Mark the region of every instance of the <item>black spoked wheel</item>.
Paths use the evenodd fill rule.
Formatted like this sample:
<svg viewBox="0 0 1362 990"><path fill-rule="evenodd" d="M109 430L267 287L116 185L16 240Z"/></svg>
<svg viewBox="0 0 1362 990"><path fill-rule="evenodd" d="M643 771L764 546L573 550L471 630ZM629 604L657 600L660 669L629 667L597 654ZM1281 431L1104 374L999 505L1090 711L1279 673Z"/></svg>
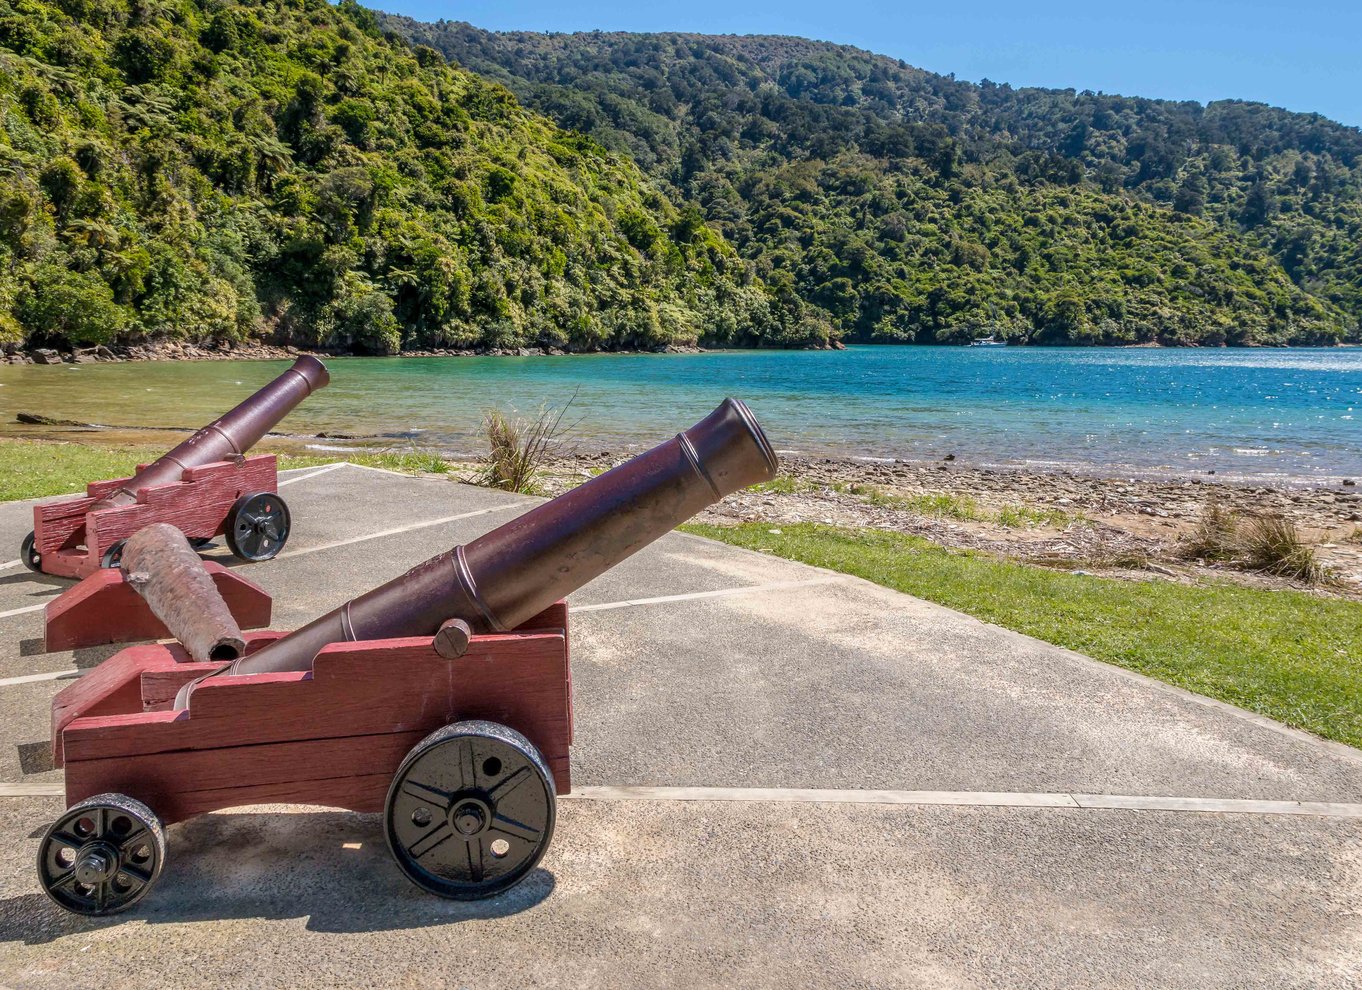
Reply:
<svg viewBox="0 0 1362 990"><path fill-rule="evenodd" d="M27 568L34 572L41 572L41 556L36 547L36 533L31 531L21 542L20 559Z"/></svg>
<svg viewBox="0 0 1362 990"><path fill-rule="evenodd" d="M238 558L249 561L261 561L273 558L279 553L288 539L290 528L290 514L286 504L276 493L247 493L238 498L230 512L225 536L230 549Z"/></svg>
<svg viewBox="0 0 1362 990"><path fill-rule="evenodd" d="M428 736L408 754L393 779L386 801L385 832L388 844L402 872L420 888L443 897L462 900L483 898L505 891L523 879L539 861L550 843L555 821L555 787L551 771L537 749L520 733L491 721L467 721L449 725Z"/></svg>
<svg viewBox="0 0 1362 990"><path fill-rule="evenodd" d="M128 909L148 893L160 874L166 855L164 829L156 815L144 804L120 794L101 794L73 806L47 830L39 846L37 864L40 884L49 898L67 911L88 916L108 915Z"/></svg>
<svg viewBox="0 0 1362 990"><path fill-rule="evenodd" d="M115 568L120 565L123 551L126 541L120 540L111 545L104 553L101 559L101 566L107 568Z"/></svg>

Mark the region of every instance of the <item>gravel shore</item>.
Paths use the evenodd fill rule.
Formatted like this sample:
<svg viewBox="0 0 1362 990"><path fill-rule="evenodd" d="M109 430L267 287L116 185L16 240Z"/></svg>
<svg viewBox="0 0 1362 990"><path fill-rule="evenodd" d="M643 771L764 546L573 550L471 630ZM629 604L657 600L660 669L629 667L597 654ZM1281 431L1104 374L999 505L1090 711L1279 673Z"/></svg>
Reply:
<svg viewBox="0 0 1362 990"><path fill-rule="evenodd" d="M699 518L717 524L760 522L775 525L805 523L886 529L919 535L951 548L986 551L1033 563L1132 577L1155 577L1191 582L1217 578L1267 587L1302 587L1297 582L1189 560L1182 546L1211 504L1241 516L1276 515L1291 521L1343 583L1322 593L1356 596L1362 591L1362 486L1288 487L1232 484L1199 479L1160 480L985 469L954 462L926 463L903 461L880 464L828 458L784 457L780 480L761 489L732 495ZM601 452L560 460L546 473L548 490L554 494L625 458Z"/></svg>

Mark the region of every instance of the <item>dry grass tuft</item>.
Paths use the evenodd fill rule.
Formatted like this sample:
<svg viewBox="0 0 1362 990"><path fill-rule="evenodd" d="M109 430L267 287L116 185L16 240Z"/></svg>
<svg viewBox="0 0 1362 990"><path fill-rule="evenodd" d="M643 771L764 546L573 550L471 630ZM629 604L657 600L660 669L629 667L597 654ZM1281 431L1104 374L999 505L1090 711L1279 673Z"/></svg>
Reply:
<svg viewBox="0 0 1362 990"><path fill-rule="evenodd" d="M1186 559L1225 564L1238 568L1295 580L1311 585L1332 584L1337 580L1336 575L1320 561L1313 547L1290 520L1276 515L1242 516L1227 510L1212 502L1208 506L1196 528L1181 544L1181 555Z"/></svg>
<svg viewBox="0 0 1362 990"><path fill-rule="evenodd" d="M561 408L542 407L531 417L511 416L498 409L486 411L484 418L484 429L489 448L475 480L485 486L522 494L540 494L535 478L546 460L551 449L568 430L561 423L571 402L570 398Z"/></svg>
<svg viewBox="0 0 1362 990"><path fill-rule="evenodd" d="M1184 558L1213 562L1229 562L1237 557L1240 519L1234 512L1224 509L1218 502L1210 501L1195 530L1183 540L1180 549Z"/></svg>
<svg viewBox="0 0 1362 990"><path fill-rule="evenodd" d="M1242 528L1240 542L1245 566L1256 571L1302 581L1312 585L1330 583L1335 579L1333 573L1320 562L1314 550L1301 535L1293 523L1279 516L1254 516Z"/></svg>

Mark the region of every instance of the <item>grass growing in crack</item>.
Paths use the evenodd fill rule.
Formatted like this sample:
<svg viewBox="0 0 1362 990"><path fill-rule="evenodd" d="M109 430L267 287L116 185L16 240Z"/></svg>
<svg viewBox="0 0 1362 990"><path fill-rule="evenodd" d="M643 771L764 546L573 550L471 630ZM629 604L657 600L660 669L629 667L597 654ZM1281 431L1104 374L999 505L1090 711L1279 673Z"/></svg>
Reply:
<svg viewBox="0 0 1362 990"><path fill-rule="evenodd" d="M1222 584L1189 586L1168 582L1134 582L1048 570L977 553L950 551L919 537L875 529L846 529L806 524L784 525L774 534L768 525L757 523L731 527L689 525L686 530L733 544L857 576L1236 705L1335 740L1362 747L1362 604L1292 591L1273 591Z"/></svg>

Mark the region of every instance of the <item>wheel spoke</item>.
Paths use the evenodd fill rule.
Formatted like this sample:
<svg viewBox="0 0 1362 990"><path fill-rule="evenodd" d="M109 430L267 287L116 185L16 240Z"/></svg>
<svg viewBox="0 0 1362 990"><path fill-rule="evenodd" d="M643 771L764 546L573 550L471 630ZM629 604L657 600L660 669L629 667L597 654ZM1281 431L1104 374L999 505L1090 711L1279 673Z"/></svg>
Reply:
<svg viewBox="0 0 1362 990"><path fill-rule="evenodd" d="M63 832L55 832L48 836L48 841L54 842L64 847L74 850L79 849L83 842L73 835Z"/></svg>
<svg viewBox="0 0 1362 990"><path fill-rule="evenodd" d="M75 883L76 877L74 868L72 868L52 880L49 885L51 890L66 890L72 887Z"/></svg>
<svg viewBox="0 0 1362 990"><path fill-rule="evenodd" d="M150 874L138 867L129 865L125 865L120 868L120 873L135 881L135 886L140 886L150 882L151 878Z"/></svg>
<svg viewBox="0 0 1362 990"><path fill-rule="evenodd" d="M441 822L414 843L408 847L408 852L414 859L420 859L453 836L454 832L447 822Z"/></svg>
<svg viewBox="0 0 1362 990"><path fill-rule="evenodd" d="M477 787L477 774L476 759L472 741L465 739L459 743L459 763L462 787L471 789Z"/></svg>
<svg viewBox="0 0 1362 990"><path fill-rule="evenodd" d="M497 814L494 818L490 828L494 831L498 831L509 836L529 842L537 841L542 831L501 814Z"/></svg>
<svg viewBox="0 0 1362 990"><path fill-rule="evenodd" d="M528 767L521 767L514 773L506 778L489 791L489 797L495 802L503 800L525 782L532 779L533 775Z"/></svg>
<svg viewBox="0 0 1362 990"><path fill-rule="evenodd" d="M138 845L146 842L149 837L149 831L144 827L137 827L126 836L119 840L120 846L123 851L135 849Z"/></svg>
<svg viewBox="0 0 1362 990"><path fill-rule="evenodd" d="M404 781L401 789L404 794L430 804L436 805L443 812L448 812L452 799L452 795L437 788L408 779Z"/></svg>
<svg viewBox="0 0 1362 990"><path fill-rule="evenodd" d="M482 841L466 842L468 868L471 879L475 882L482 882L485 875Z"/></svg>

